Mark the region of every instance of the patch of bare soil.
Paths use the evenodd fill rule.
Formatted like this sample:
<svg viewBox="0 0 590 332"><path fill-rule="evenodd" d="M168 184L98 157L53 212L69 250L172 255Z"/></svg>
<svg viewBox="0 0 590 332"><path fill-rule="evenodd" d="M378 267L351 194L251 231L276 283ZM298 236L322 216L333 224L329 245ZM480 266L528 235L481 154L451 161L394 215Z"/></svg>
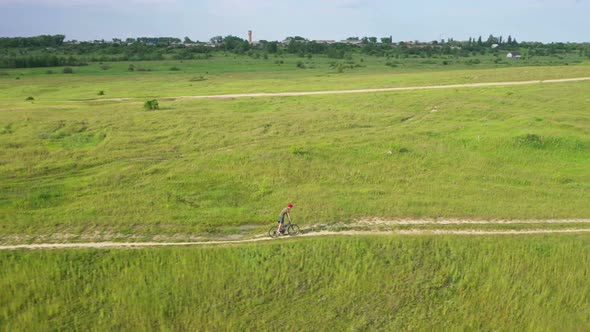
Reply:
<svg viewBox="0 0 590 332"><path fill-rule="evenodd" d="M549 80L535 80L527 81L505 82L471 83L463 84L441 85L422 86L412 87L380 88L369 89L339 90L296 92L262 93L232 94L216 95L181 96L175 97L161 97L168 99L226 99L241 98L272 97L306 96L313 95L340 94L363 93L402 91L436 89L464 88L475 87L501 86L539 84L544 83L559 83L583 81L590 80L590 77L582 77L578 78L557 79ZM85 102L115 102L136 100L139 98L112 98L110 99L101 99L85 100Z"/></svg>
<svg viewBox="0 0 590 332"><path fill-rule="evenodd" d="M259 235L253 238L241 239L239 235L205 241L186 241L187 235L178 235L176 239L187 242L157 242L158 236L153 237L157 241L145 242L103 242L53 243L0 245L0 250L33 249L59 249L82 248L128 248L170 246L231 245L274 240L264 235ZM313 231L319 227L315 226L311 228L302 230L302 234L295 237L342 236L369 235L374 236L397 235L513 235L550 234L577 233L590 233L590 228L578 229L538 229L516 230L456 230L434 229L430 230L418 229L392 230L387 231L369 230L347 230L339 231L327 230ZM510 220L488 221L460 220L411 220L407 219L391 220L384 220L376 218L370 218L359 221L357 225L373 226L377 227L381 225L413 225L436 224L444 225L455 224L495 224L499 225L510 223L538 224L559 223L590 223L590 220L579 219L573 220ZM47 236L48 241L59 239L68 240L71 235L65 234L60 236ZM174 237L167 236L161 238L167 241L173 241ZM15 235L13 239L23 240L23 236ZM137 237L127 237L127 240L132 240ZM287 236L277 240L292 238ZM79 235L74 238L80 239Z"/></svg>

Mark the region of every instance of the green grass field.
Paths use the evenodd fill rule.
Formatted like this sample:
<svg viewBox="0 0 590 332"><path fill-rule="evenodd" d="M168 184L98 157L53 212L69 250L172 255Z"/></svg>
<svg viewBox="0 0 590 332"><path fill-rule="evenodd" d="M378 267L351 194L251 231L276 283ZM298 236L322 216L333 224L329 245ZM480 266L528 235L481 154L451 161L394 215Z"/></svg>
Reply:
<svg viewBox="0 0 590 332"><path fill-rule="evenodd" d="M428 236L329 238L271 242L264 244L218 247L163 249L0 252L0 325L6 331L75 330L138 330L149 331L172 330L296 330L300 331L429 330L478 330L581 331L590 329L590 289L588 285L590 242L587 235L551 235L547 236L472 237L458 236L432 237Z"/></svg>
<svg viewBox="0 0 590 332"><path fill-rule="evenodd" d="M575 65L539 66L550 61L533 62L511 61L505 64L494 64L492 59L483 59L480 65L467 65L459 61L454 65L441 66L442 60L414 59L396 60L400 65L393 68L385 65L389 60L382 58L355 56L352 60L337 60L320 57L308 58L290 57L280 58L283 64L276 64L277 59L253 59L249 57L217 56L208 60L139 62L107 63L110 69L102 71L100 63L94 63L84 67L73 67L74 74L62 74L63 68L7 69L0 71L5 74L0 76L0 100L6 102L0 108L8 106L29 107L31 103L24 100L29 97L35 98L35 105L51 105L65 101L130 97L144 98L236 93L264 92L308 91L430 85L544 79L589 76L590 68L588 61ZM330 63L354 63L353 68L339 73ZM306 69L297 68L297 62L307 62ZM135 71L128 70L130 64L134 65ZM101 90L105 94L99 96ZM169 70L174 67L179 70Z"/></svg>
<svg viewBox="0 0 590 332"><path fill-rule="evenodd" d="M590 81L548 84L293 97L198 100L170 98L180 96L256 92L311 91L590 77L590 64L573 62L554 67L551 58L539 62L493 64L491 57L474 66L461 61L445 64L405 58L397 67L385 66L386 58L354 57L357 67L338 73L327 58L304 59L307 70L296 68L300 58L254 59L216 56L209 60L142 62L129 71L129 63L110 63L107 71L95 63L63 75L60 68L2 70L0 86L0 244L107 241L176 241L251 238L265 233L286 203L294 202L293 216L306 232L321 230L401 231L460 230L588 230L590 183ZM588 234L553 234L549 235L430 235L306 237L236 245L141 249L0 251L0 331L84 330L196 330L207 331L230 330L484 330L590 330L589 241ZM491 220L556 219L556 223L375 225L358 222L367 218L447 219ZM149 98L160 99L160 110L145 111L142 103ZM139 98L121 102L93 102L89 99Z"/></svg>
<svg viewBox="0 0 590 332"><path fill-rule="evenodd" d="M450 217L483 219L506 218L583 218L589 216L590 179L589 82L364 94L278 98L249 98L230 100L192 100L161 101L162 110L146 112L140 103L91 103L7 102L18 109L0 111L0 187L0 234L25 234L103 232L145 235L187 233L237 233L243 227L262 227L272 222L283 204L295 202L294 214L302 225L346 221L364 217ZM444 83L469 76L485 81L590 76L590 66L556 67L414 73L402 77L403 84ZM56 76L54 94L64 100L72 99L63 83L67 75ZM132 90L144 87L125 75L125 84L131 88L121 95L141 97ZM91 86L96 76L80 75L84 85ZM31 87L21 80L12 89ZM333 88L328 77L322 88ZM257 74L253 74L253 83L261 81Z"/></svg>

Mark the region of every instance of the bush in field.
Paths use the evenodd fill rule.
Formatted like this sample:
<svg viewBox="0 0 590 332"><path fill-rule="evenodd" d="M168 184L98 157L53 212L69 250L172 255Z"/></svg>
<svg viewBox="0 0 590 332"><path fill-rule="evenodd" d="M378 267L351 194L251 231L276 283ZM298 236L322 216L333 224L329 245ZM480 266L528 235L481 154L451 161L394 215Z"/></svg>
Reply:
<svg viewBox="0 0 590 332"><path fill-rule="evenodd" d="M62 72L65 74L71 74L73 73L73 69L70 67L65 67Z"/></svg>
<svg viewBox="0 0 590 332"><path fill-rule="evenodd" d="M159 105L158 101L154 99L155 100L149 100L144 103L144 109L146 109L148 111L156 110L159 109Z"/></svg>
<svg viewBox="0 0 590 332"><path fill-rule="evenodd" d="M26 101L33 101L34 99L34 97L30 96L26 98Z"/></svg>
<svg viewBox="0 0 590 332"><path fill-rule="evenodd" d="M128 71L134 71L135 69L133 64L130 64L128 67Z"/></svg>
<svg viewBox="0 0 590 332"><path fill-rule="evenodd" d="M104 90L100 90L98 93L98 95L102 96L103 95L105 94Z"/></svg>
<svg viewBox="0 0 590 332"><path fill-rule="evenodd" d="M107 65L102 65L99 67L103 70L106 70L111 69L111 66Z"/></svg>
<svg viewBox="0 0 590 332"><path fill-rule="evenodd" d="M173 71L180 71L180 68L179 68L175 66L172 67L168 70Z"/></svg>

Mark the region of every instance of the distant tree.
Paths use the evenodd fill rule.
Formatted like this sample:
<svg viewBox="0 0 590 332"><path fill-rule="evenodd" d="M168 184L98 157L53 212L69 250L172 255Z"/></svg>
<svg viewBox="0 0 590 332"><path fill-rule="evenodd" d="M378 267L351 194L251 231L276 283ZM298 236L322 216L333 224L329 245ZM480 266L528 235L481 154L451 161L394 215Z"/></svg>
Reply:
<svg viewBox="0 0 590 332"><path fill-rule="evenodd" d="M507 40L507 44L511 45L512 43L512 39L511 35L509 35Z"/></svg>
<svg viewBox="0 0 590 332"><path fill-rule="evenodd" d="M480 47L481 46L483 45L482 38L480 35L477 41L477 43Z"/></svg>
<svg viewBox="0 0 590 332"><path fill-rule="evenodd" d="M497 44L498 42L498 38L490 34L486 42L486 43L487 46L491 46L493 44Z"/></svg>
<svg viewBox="0 0 590 332"><path fill-rule="evenodd" d="M278 52L278 43L276 42L269 42L264 45L264 50L269 53L274 54Z"/></svg>
<svg viewBox="0 0 590 332"><path fill-rule="evenodd" d="M381 41L383 44L387 44L388 45L392 43L392 38L390 37L383 37L382 39L381 37Z"/></svg>
<svg viewBox="0 0 590 332"><path fill-rule="evenodd" d="M239 54L242 54L250 50L251 48L251 46L248 41L244 40L243 40L237 44L234 49L234 53L235 52Z"/></svg>
<svg viewBox="0 0 590 332"><path fill-rule="evenodd" d="M368 39L370 43L377 43L377 38L375 37L369 37Z"/></svg>
<svg viewBox="0 0 590 332"><path fill-rule="evenodd" d="M244 43L242 42L248 42L243 39L235 36L229 35L223 38L223 40L224 50L231 51L238 49L238 46L242 52L243 51L244 51L244 46L240 44ZM248 46L245 50L246 52L249 48Z"/></svg>
<svg viewBox="0 0 590 332"><path fill-rule="evenodd" d="M184 38L184 43L186 44L190 44L195 43L187 36L185 37Z"/></svg>
<svg viewBox="0 0 590 332"><path fill-rule="evenodd" d="M210 42L214 44L219 44L223 43L223 37L221 36L215 36L210 39Z"/></svg>

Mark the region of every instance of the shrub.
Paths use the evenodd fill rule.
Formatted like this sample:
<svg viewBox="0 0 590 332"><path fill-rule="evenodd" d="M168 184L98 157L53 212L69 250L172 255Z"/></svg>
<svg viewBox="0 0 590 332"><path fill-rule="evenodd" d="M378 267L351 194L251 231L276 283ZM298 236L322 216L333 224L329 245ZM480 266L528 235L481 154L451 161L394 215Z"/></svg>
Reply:
<svg viewBox="0 0 590 332"><path fill-rule="evenodd" d="M73 69L70 67L65 67L62 72L65 74L71 74L73 73Z"/></svg>
<svg viewBox="0 0 590 332"><path fill-rule="evenodd" d="M102 65L99 67L103 70L107 70L112 68L108 65Z"/></svg>
<svg viewBox="0 0 590 332"><path fill-rule="evenodd" d="M536 134L525 134L527 135L516 137L516 141L518 145L523 146L535 148L544 148L545 146L545 138Z"/></svg>
<svg viewBox="0 0 590 332"><path fill-rule="evenodd" d="M134 71L134 69L135 69L133 64L130 64L128 67L128 71Z"/></svg>
<svg viewBox="0 0 590 332"><path fill-rule="evenodd" d="M168 70L173 71L180 71L180 68L179 68L175 66L172 67Z"/></svg>
<svg viewBox="0 0 590 332"><path fill-rule="evenodd" d="M305 69L305 65L302 61L298 61L296 67L297 65L297 68Z"/></svg>
<svg viewBox="0 0 590 332"><path fill-rule="evenodd" d="M34 99L34 97L30 96L25 99L27 101L33 101Z"/></svg>
<svg viewBox="0 0 590 332"><path fill-rule="evenodd" d="M303 148L298 146L297 146L295 146L290 148L290 153L294 155L305 155L309 153Z"/></svg>
<svg viewBox="0 0 590 332"><path fill-rule="evenodd" d="M148 111L157 110L159 109L159 105L158 101L154 99L155 100L149 100L144 103L144 109L146 109Z"/></svg>
<svg viewBox="0 0 590 332"><path fill-rule="evenodd" d="M408 153L411 151L408 149L403 147L399 149L399 153Z"/></svg>
<svg viewBox="0 0 590 332"><path fill-rule="evenodd" d="M47 70L46 73L46 74L50 74L48 75L55 73L51 70Z"/></svg>
<svg viewBox="0 0 590 332"><path fill-rule="evenodd" d="M98 95L102 96L102 95L106 94L104 92L104 90L100 90L98 93Z"/></svg>

